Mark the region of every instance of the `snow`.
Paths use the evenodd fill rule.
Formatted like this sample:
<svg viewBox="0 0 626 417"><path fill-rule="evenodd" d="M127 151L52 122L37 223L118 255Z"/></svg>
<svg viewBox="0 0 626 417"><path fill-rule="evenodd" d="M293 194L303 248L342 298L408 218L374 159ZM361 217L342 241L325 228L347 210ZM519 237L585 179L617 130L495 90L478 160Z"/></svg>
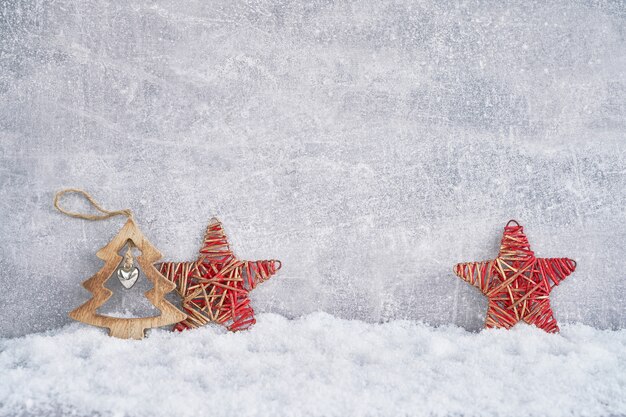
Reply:
<svg viewBox="0 0 626 417"><path fill-rule="evenodd" d="M56 330L10 339L0 339L0 416L74 415L79 416L291 416L516 416L626 416L626 330L609 331L578 324L563 325L561 334L548 334L533 327L518 325L510 331L490 330L473 333L452 325L435 327L412 321L392 321L382 324L343 320L324 313L315 313L293 321L274 314L262 314L253 330L233 334L212 326L180 334L156 329L143 341L120 340L106 336L102 330L75 323Z"/></svg>

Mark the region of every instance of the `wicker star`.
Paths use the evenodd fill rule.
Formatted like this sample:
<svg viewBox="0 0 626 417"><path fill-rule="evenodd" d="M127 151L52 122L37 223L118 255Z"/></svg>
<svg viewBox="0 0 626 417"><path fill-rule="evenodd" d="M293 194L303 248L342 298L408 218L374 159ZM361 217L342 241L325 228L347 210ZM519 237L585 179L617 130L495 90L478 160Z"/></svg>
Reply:
<svg viewBox="0 0 626 417"><path fill-rule="evenodd" d="M575 270L576 261L565 258L535 258L523 229L516 220L511 220L505 227L499 254L495 260L457 264L454 269L455 273L464 280L480 289L489 299L486 323L486 328L509 328L521 321L532 324L550 333L558 332L559 328L550 306L549 295L551 290Z"/></svg>
<svg viewBox="0 0 626 417"><path fill-rule="evenodd" d="M255 323L254 312L250 305L249 292L262 282L267 280L280 269L281 263L276 260L244 261L237 259L230 249L226 235L220 222L213 218L208 227L198 259L192 262L172 262L162 263L159 268L164 276L176 284L177 290L183 299L183 309L189 315L187 319L177 324L174 329L180 331L201 326L209 322L218 323L227 326L230 331L244 330Z"/></svg>

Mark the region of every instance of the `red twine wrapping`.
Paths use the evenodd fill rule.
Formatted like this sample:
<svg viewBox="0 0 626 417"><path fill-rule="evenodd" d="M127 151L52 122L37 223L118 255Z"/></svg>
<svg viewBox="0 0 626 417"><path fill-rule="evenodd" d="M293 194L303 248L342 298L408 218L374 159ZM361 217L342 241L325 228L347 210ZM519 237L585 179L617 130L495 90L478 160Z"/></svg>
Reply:
<svg viewBox="0 0 626 417"><path fill-rule="evenodd" d="M495 260L457 264L453 270L459 277L478 288L489 300L487 315L485 324L487 328L509 328L521 321L532 324L550 333L558 332L559 328L550 306L549 295L551 290L575 270L576 261L566 258L535 258L523 229L516 220L511 220L505 228L499 254Z"/></svg>
<svg viewBox="0 0 626 417"><path fill-rule="evenodd" d="M198 260L191 262L167 262L160 265L159 270L165 277L176 284L177 290L183 299L183 309L188 315L187 319L177 324L174 329L180 331L201 326L209 322L214 322L227 326L230 331L244 330L255 323L254 313L248 297L249 291L253 289L260 283L268 279L280 269L281 263L277 260L243 261L236 258L230 248L226 235L220 222L214 219L208 227Z"/></svg>

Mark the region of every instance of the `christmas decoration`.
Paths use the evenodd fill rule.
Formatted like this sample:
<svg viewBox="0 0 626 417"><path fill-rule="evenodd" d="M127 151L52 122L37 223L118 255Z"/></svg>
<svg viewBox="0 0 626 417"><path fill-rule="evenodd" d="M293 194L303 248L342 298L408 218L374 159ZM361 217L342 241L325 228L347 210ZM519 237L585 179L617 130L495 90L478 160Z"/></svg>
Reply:
<svg viewBox="0 0 626 417"><path fill-rule="evenodd" d="M141 233L134 220L130 210L107 211L96 203L90 195L81 190L67 189L57 193L54 200L54 206L63 213L73 217L91 220L100 220L119 215L127 216L128 220L119 233L104 247L97 252L96 256L105 261L105 265L94 275L83 283L83 286L93 294L92 298L69 314L72 319L92 325L107 328L111 336L122 338L142 339L146 329L172 324L185 319L186 315L164 299L164 295L175 289L175 285L158 272L154 265L162 256L158 251ZM95 311L111 297L112 292L103 286L117 269L117 276L125 289L132 288L139 276L139 271L134 265L134 259L132 253L132 248L137 248L141 253L137 258L138 263L147 278L153 284L153 288L144 293L148 300L161 312L160 316L139 318L120 318L101 315ZM103 215L88 215L66 211L59 206L59 200L62 195L68 193L77 193L83 195ZM128 247L121 266L122 257L118 254L124 247Z"/></svg>
<svg viewBox="0 0 626 417"><path fill-rule="evenodd" d="M208 227L198 259L192 262L168 262L160 264L160 272L176 285L178 292L183 298L183 308L189 317L175 326L176 331L198 327L210 322L218 323L227 326L230 331L244 330L255 323L254 314L247 294L260 283L267 280L280 269L281 263L276 260L244 261L237 259L230 249L226 235L220 222L213 218Z"/></svg>
<svg viewBox="0 0 626 417"><path fill-rule="evenodd" d="M487 328L509 328L521 321L534 325L548 332L558 332L559 329L550 306L549 295L551 290L575 270L576 261L565 258L535 258L522 227L517 221L511 219L505 228L499 254L495 260L457 264L453 270L459 277L481 290L489 299L486 323Z"/></svg>

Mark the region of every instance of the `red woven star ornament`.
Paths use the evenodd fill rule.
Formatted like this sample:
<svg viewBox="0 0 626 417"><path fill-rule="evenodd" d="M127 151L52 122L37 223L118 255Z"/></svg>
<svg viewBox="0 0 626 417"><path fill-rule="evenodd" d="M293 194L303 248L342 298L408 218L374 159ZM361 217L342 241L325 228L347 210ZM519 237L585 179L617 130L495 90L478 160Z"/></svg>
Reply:
<svg viewBox="0 0 626 417"><path fill-rule="evenodd" d="M281 265L280 261L274 260L247 261L239 260L230 249L227 237L220 222L213 218L208 227L198 259L192 262L172 262L162 263L159 267L161 274L176 284L177 290L183 299L183 308L189 317L173 328L180 331L201 326L211 322L226 325L230 331L244 330L255 323L254 312L250 305L249 292L262 282L267 280L279 270Z"/></svg>
<svg viewBox="0 0 626 417"><path fill-rule="evenodd" d="M505 226L499 254L495 260L457 264L453 270L459 277L478 288L489 299L486 323L486 328L509 328L521 321L534 325L550 333L558 332L559 328L550 305L549 295L551 290L575 270L576 261L566 258L535 258L523 229L516 220L512 220Z"/></svg>

